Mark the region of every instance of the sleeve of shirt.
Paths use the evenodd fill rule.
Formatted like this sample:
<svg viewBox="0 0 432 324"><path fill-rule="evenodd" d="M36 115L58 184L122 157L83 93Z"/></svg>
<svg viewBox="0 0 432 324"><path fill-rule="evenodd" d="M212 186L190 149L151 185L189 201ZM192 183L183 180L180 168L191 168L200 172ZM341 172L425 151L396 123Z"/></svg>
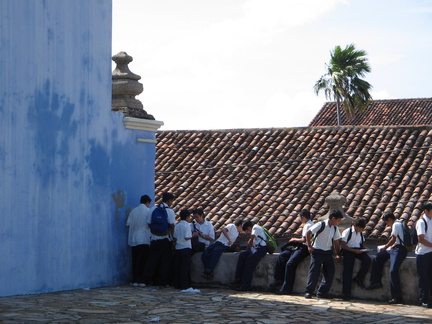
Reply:
<svg viewBox="0 0 432 324"><path fill-rule="evenodd" d="M345 229L342 233L342 241L347 242L348 242L348 240L349 232L350 228Z"/></svg>
<svg viewBox="0 0 432 324"><path fill-rule="evenodd" d="M314 235L319 230L321 226L321 222L319 222L315 224L310 227L309 229Z"/></svg>
<svg viewBox="0 0 432 324"><path fill-rule="evenodd" d="M336 225L336 228L333 239L335 240L339 240L341 237L341 235L338 227Z"/></svg>
<svg viewBox="0 0 432 324"><path fill-rule="evenodd" d="M416 224L416 228L417 234L418 236L423 235L427 234L426 233L425 228L425 223L423 219L422 218L418 220Z"/></svg>

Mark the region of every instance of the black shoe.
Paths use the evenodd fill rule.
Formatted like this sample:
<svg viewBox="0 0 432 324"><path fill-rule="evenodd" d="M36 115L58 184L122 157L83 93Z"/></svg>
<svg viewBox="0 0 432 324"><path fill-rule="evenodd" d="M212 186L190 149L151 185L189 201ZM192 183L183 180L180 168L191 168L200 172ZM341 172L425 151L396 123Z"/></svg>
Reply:
<svg viewBox="0 0 432 324"><path fill-rule="evenodd" d="M286 290L282 290L281 288L281 290L274 292L278 295L292 295L292 292Z"/></svg>
<svg viewBox="0 0 432 324"><path fill-rule="evenodd" d="M312 298L312 294L310 293L305 293L304 296L306 299L311 299Z"/></svg>
<svg viewBox="0 0 432 324"><path fill-rule="evenodd" d="M366 290L371 290L378 289L383 287L381 283L376 282L374 283L372 283L368 288L367 286Z"/></svg>
<svg viewBox="0 0 432 324"><path fill-rule="evenodd" d="M346 301L350 301L351 300L351 296L349 295L343 295L342 298L342 300Z"/></svg>
<svg viewBox="0 0 432 324"><path fill-rule="evenodd" d="M317 296L317 298L328 299L333 299L333 296L331 294L327 293L318 293Z"/></svg>
<svg viewBox="0 0 432 324"><path fill-rule="evenodd" d="M239 288L241 285L241 280L236 280L232 282L229 286L230 288L235 289Z"/></svg>
<svg viewBox="0 0 432 324"><path fill-rule="evenodd" d="M215 277L214 276L213 272L209 272L208 274L207 272L207 276L206 278L207 280L211 280Z"/></svg>
<svg viewBox="0 0 432 324"><path fill-rule="evenodd" d="M387 303L392 304L404 304L404 300L403 302L402 298L394 298L388 301L390 302Z"/></svg>
<svg viewBox="0 0 432 324"><path fill-rule="evenodd" d="M366 288L363 282L359 280L356 276L353 280L353 282L357 284L360 288L364 289Z"/></svg>

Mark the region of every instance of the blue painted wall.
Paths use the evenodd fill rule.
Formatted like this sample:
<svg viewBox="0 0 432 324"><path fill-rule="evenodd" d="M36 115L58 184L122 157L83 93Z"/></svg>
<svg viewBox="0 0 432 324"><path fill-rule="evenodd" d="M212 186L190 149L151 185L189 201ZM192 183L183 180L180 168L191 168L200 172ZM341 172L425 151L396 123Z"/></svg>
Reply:
<svg viewBox="0 0 432 324"><path fill-rule="evenodd" d="M37 0L1 0L0 5L0 205L0 296L35 293L109 285L127 282L130 274L129 250L127 246L127 234L124 224L127 211L138 204L141 194L154 195L154 166L155 144L137 143L136 138L155 139L154 133L124 129L123 114L111 112L111 0Z"/></svg>

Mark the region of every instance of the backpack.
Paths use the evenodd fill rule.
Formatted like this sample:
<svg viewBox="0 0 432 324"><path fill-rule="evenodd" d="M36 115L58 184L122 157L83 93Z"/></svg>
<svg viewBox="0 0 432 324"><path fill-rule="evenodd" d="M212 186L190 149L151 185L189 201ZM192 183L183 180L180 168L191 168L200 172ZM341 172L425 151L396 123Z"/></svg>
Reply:
<svg viewBox="0 0 432 324"><path fill-rule="evenodd" d="M162 205L160 205L154 209L151 215L151 222L150 227L151 233L157 236L164 236L168 234L169 230L168 215L166 209L166 207L161 204Z"/></svg>
<svg viewBox="0 0 432 324"><path fill-rule="evenodd" d="M402 222L403 232L403 240L398 234L397 238L398 237L402 244L407 250L408 251L413 251L418 242L417 232L416 231L415 226L411 229L407 226L407 222L404 222L400 221L401 224Z"/></svg>
<svg viewBox="0 0 432 324"><path fill-rule="evenodd" d="M262 225L261 229L262 228L266 236L266 239L267 251L269 254L273 254L275 251L277 247L277 243L273 235L270 234L268 230L264 227ZM259 237L262 239L264 238Z"/></svg>
<svg viewBox="0 0 432 324"><path fill-rule="evenodd" d="M414 246L418 244L418 236L415 225L414 227L410 234L411 234L411 242L412 242ZM423 221L425 225L425 233L426 233L428 229L428 225L425 219L423 217L418 221L422 220L424 220Z"/></svg>

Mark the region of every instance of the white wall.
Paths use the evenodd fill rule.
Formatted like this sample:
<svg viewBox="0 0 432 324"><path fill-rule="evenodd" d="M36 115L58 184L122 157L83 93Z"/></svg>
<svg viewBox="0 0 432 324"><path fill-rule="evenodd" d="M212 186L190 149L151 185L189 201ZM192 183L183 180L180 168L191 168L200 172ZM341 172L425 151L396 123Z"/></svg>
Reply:
<svg viewBox="0 0 432 324"><path fill-rule="evenodd" d="M0 5L0 221L0 296L43 292L100 286L125 282L129 276L129 258L124 221L127 210L137 205L142 194L154 195L154 144L137 143L136 137L154 139L154 133L123 129L123 114L111 112L111 0L37 0L1 0Z"/></svg>

